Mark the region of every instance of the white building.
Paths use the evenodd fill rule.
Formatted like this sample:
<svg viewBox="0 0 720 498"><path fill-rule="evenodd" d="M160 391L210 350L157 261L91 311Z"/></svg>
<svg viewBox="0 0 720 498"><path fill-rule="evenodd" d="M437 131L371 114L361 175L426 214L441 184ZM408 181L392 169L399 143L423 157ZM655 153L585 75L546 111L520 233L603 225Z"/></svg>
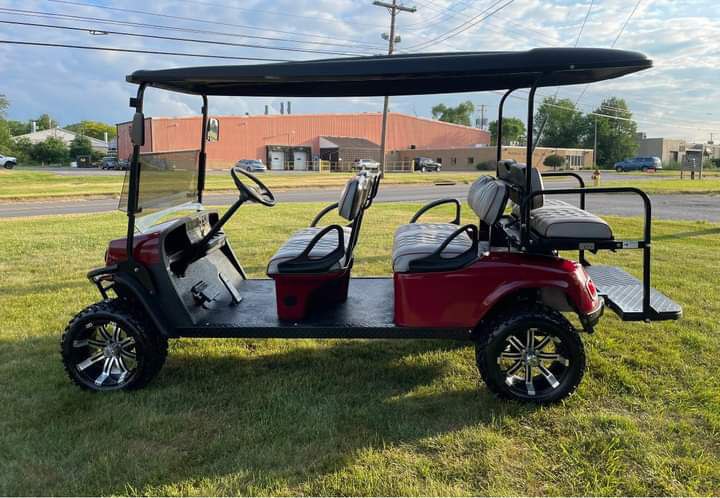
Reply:
<svg viewBox="0 0 720 498"><path fill-rule="evenodd" d="M56 127L13 137L14 140L22 139L26 139L35 144L42 142L51 137L59 139L69 146L70 143L79 135L71 131L61 128ZM86 136L90 142L93 150L101 152L105 155L108 151L108 143L104 141L92 137Z"/></svg>

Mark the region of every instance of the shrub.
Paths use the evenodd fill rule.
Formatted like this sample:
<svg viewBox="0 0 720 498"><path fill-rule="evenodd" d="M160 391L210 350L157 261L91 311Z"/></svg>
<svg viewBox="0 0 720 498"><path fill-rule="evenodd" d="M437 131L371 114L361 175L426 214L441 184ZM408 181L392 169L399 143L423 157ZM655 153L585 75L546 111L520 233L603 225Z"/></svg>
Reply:
<svg viewBox="0 0 720 498"><path fill-rule="evenodd" d="M555 170L563 166L565 161L563 157L559 155L555 154L551 154L544 159L543 164L544 166L551 167Z"/></svg>
<svg viewBox="0 0 720 498"><path fill-rule="evenodd" d="M475 163L475 168L480 171L491 171L495 170L496 167L494 161L483 161L476 164Z"/></svg>

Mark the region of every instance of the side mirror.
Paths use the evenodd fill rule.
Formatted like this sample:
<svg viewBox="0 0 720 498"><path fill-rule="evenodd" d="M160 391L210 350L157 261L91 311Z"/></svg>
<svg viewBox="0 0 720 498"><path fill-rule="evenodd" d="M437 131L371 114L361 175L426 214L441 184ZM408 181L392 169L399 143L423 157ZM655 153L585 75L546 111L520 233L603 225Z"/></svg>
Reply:
<svg viewBox="0 0 720 498"><path fill-rule="evenodd" d="M131 140L134 145L138 145L140 146L144 145L145 133L145 128L144 126L145 122L143 113L137 111L134 115L130 132L131 136Z"/></svg>
<svg viewBox="0 0 720 498"><path fill-rule="evenodd" d="M219 140L219 120L215 118L211 118L208 120L207 131L207 142L215 142Z"/></svg>

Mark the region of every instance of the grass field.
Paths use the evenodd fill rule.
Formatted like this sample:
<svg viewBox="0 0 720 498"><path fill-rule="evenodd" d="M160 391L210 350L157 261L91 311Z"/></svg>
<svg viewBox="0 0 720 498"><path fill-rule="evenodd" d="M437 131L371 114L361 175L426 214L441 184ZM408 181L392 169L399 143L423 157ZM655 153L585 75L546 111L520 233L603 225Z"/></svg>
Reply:
<svg viewBox="0 0 720 498"><path fill-rule="evenodd" d="M124 176L76 175L60 175L50 172L14 170L10 171L0 170L0 201L71 197L110 196L119 196L122 189ZM344 185L347 181L349 173L324 173L280 174L262 174L261 179L271 188L278 189L337 187ZM470 182L479 176L476 172L445 172L438 174L400 173L388 173L383 184L429 184L440 181ZM236 191L229 173L223 174L211 174L206 177L206 191Z"/></svg>
<svg viewBox="0 0 720 498"><path fill-rule="evenodd" d="M498 401L488 394L475 368L473 350L465 345L438 341L173 340L169 360L157 379L144 390L130 394L94 395L79 391L64 377L57 348L61 331L74 312L99 298L84 277L86 271L101 264L107 238L123 234L124 220L119 213L3 220L0 224L0 495L170 495L299 494L322 495L716 495L720 493L720 304L717 297L720 225L700 222L656 222L654 229L654 284L684 305L685 318L677 322L626 324L609 314L593 336L584 335L589 368L577 394L561 405L539 408ZM266 259L289 233L313 217L320 205L296 204L273 208L243 207L227 229L237 252L252 276L262 277ZM408 219L417 206L406 204L380 204L369 210L357 253L356 275L389 274L388 258L394 227ZM628 251L592 260L613 260L637 273L640 254ZM609 218L620 235L640 230L638 220Z"/></svg>
<svg viewBox="0 0 720 498"><path fill-rule="evenodd" d="M60 198L95 197L118 197L122 189L123 176L61 175L49 172L15 170L9 171L0 170L0 202L18 200L34 200ZM649 193L720 193L720 177L710 176L701 181L670 179L648 175L646 179L604 180L601 186L636 186L645 190ZM339 187L347 181L347 174L339 173L328 174L310 173L301 174L268 174L261 177L269 187L276 189L331 187ZM439 174L389 173L385 179L383 185L414 184L429 184L440 181L449 181L468 184L483 172L444 172ZM213 192L234 191L235 189L229 174L213 174L207 176L206 185L207 191Z"/></svg>

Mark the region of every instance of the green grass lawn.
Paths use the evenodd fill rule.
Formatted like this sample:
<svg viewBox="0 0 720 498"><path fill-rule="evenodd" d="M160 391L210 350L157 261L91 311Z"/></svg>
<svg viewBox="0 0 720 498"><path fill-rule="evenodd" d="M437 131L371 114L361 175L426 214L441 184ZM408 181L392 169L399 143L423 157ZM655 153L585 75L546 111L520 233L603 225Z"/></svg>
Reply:
<svg viewBox="0 0 720 498"><path fill-rule="evenodd" d="M631 186L640 188L649 194L682 194L686 193L703 194L712 194L716 195L720 194L720 178L714 176L705 178L703 180L675 179L664 179L660 178L654 179L651 178L639 180L627 179L629 180L616 180L602 181L601 186L606 187Z"/></svg>
<svg viewBox="0 0 720 498"><path fill-rule="evenodd" d="M593 336L583 335L588 353L588 370L578 392L563 404L540 408L496 400L485 390L474 365L474 351L464 344L438 341L172 340L169 361L154 382L140 392L97 395L80 391L67 380L60 363L58 343L61 331L74 313L99 298L83 274L101 264L108 238L123 235L124 218L118 213L2 220L0 226L0 495L177 495L296 495L716 495L720 493L720 304L718 300L720 225L700 222L657 222L654 226L654 284L682 304L686 315L681 321L649 324L619 322L610 312ZM227 229L237 252L252 276L262 277L266 260L289 233L312 218L320 204L291 204L273 208L243 207ZM357 252L356 275L390 274L389 255L394 227L408 219L418 206L407 204L379 204L369 211ZM614 261L637 273L640 261L637 251L591 258L595 261ZM608 218L621 235L640 231L638 219Z"/></svg>
<svg viewBox="0 0 720 498"><path fill-rule="evenodd" d="M61 175L51 172L46 172L15 170L8 171L0 170L0 201L82 197L100 196L104 197L121 195L124 176L75 175ZM350 173L321 173L284 174L270 173L261 175L262 181L272 188L279 189L337 187L345 185ZM478 172L443 172L439 174L402 173L388 173L383 184L429 184L440 181L451 181L468 183L478 177ZM222 174L209 174L206 178L206 191L217 192L236 190L229 173Z"/></svg>

